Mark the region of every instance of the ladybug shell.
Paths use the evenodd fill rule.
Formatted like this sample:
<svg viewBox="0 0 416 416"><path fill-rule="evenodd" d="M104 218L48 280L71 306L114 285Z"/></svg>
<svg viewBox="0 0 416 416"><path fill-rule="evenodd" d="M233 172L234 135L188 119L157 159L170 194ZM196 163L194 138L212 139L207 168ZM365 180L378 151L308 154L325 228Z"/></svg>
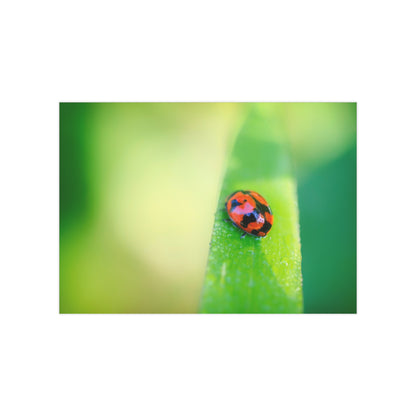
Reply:
<svg viewBox="0 0 416 416"><path fill-rule="evenodd" d="M262 237L266 236L273 224L273 214L266 200L259 194L253 191L245 191L239 190L227 197L225 205L228 214L232 222L238 227L247 233L255 236Z"/></svg>

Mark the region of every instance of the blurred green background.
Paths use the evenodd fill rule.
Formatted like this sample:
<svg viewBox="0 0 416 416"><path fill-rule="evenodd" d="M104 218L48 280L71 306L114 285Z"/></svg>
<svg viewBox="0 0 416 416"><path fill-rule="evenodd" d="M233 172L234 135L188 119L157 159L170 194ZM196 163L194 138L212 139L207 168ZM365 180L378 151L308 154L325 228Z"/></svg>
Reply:
<svg viewBox="0 0 416 416"><path fill-rule="evenodd" d="M241 103L60 103L60 313L192 313L198 310L218 196L227 158L239 129L252 104ZM270 113L280 117L290 143L298 184L305 313L356 312L356 103L271 103L266 105Z"/></svg>

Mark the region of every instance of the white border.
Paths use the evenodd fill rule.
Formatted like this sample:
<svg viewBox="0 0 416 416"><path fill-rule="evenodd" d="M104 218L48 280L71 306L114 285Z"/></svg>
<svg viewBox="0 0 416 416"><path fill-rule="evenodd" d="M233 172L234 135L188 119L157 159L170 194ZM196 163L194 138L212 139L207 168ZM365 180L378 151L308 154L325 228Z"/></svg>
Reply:
<svg viewBox="0 0 416 416"><path fill-rule="evenodd" d="M415 284L414 247L415 224L414 171L415 106L414 17L411 2L400 1L395 3L307 1L278 2L262 1L158 2L10 2L1 7L2 58L0 143L2 199L1 232L2 249L0 303L2 320L0 413L7 415L271 415L368 415L415 414L413 381L415 372L414 309ZM358 315L287 316L277 315L197 316L152 315L58 316L58 101L358 101Z"/></svg>

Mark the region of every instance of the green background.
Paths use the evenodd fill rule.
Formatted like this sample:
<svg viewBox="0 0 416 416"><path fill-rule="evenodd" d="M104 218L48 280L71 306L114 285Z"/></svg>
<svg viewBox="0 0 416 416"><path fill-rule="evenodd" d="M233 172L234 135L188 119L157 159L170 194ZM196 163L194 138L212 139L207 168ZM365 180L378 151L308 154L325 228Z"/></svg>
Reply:
<svg viewBox="0 0 416 416"><path fill-rule="evenodd" d="M250 104L238 103L60 103L60 312L65 313L189 313L198 311L215 212L226 162L236 136L250 108ZM289 140L298 188L305 313L356 313L356 103L272 103L267 105L270 114L279 113Z"/></svg>

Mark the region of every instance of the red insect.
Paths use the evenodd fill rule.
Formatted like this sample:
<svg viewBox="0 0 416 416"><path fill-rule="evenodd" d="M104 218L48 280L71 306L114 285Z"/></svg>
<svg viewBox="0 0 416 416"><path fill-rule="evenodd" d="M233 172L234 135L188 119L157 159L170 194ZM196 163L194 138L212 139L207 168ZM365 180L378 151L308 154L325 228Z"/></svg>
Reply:
<svg viewBox="0 0 416 416"><path fill-rule="evenodd" d="M263 197L254 191L246 191L238 190L227 197L225 207L232 223L244 231L243 238L247 233L259 237L265 237L271 228L273 223L273 215L269 205Z"/></svg>

